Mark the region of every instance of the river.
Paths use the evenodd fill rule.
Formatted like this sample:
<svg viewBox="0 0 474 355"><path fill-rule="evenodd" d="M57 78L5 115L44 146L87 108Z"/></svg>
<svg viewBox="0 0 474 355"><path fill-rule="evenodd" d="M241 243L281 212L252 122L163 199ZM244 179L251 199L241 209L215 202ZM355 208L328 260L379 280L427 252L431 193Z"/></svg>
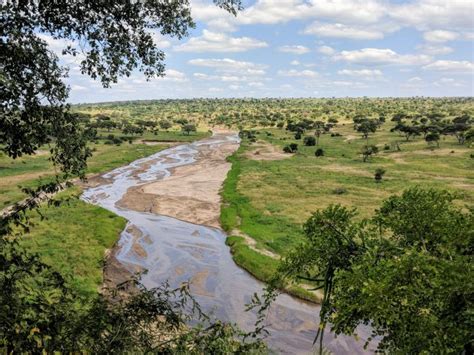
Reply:
<svg viewBox="0 0 474 355"><path fill-rule="evenodd" d="M223 320L237 323L241 328L250 330L255 321L255 314L243 310L255 292L260 293L264 285L234 263L228 248L225 244L226 234L218 228L195 224L167 216L121 207L117 202L121 200L129 189L156 181L170 178L176 168L199 163L203 150L218 150L225 144L238 144L240 138L235 134L214 134L211 138L188 144L184 144L172 147L102 175L102 182L99 186L87 188L81 198L90 203L99 205L125 218L129 221L125 230L121 233L118 251L115 257L131 271L146 269L141 281L147 287L153 287L167 280L174 287L191 279L191 291L204 310ZM314 352L313 342L318 324L319 306L302 301L283 293L277 299L270 309L267 319L267 328L270 332L267 342L272 349L279 353L296 354L306 354ZM353 337L341 336L336 337L327 331L324 340L325 348L335 354L362 354L364 341L369 336L364 328L359 328L359 341Z"/></svg>

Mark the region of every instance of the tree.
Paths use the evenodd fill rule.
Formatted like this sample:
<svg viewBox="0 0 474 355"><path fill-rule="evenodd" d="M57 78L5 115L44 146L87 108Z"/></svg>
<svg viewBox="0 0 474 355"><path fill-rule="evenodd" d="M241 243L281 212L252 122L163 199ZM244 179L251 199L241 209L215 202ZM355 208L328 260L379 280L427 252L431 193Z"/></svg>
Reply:
<svg viewBox="0 0 474 355"><path fill-rule="evenodd" d="M66 277L54 271L39 258L20 247L17 240L23 230L29 228L26 211L36 208L44 196L53 195L68 183L61 184L72 175L84 176L87 158L92 152L86 147L90 134L79 125L80 121L77 115L69 113L67 104L68 88L63 82L67 70L59 65L59 59L48 47L44 34L65 43L62 53L80 58L80 70L107 87L121 76L129 76L136 68L149 78L164 75L164 52L157 48L153 38L155 33L182 38L194 24L190 16L189 1L31 1L4 1L0 6L0 144L2 151L13 158L34 153L41 145L51 144L51 161L62 171L62 176L35 189L26 189L30 196L0 217L0 350L7 353L144 352L170 353L177 352L214 353L245 352L261 349L261 341L250 342L243 340L255 334L245 335L230 325L216 322L204 327L190 327L182 308L181 298L165 287L158 290L139 289L138 293L118 303L102 295L92 300L84 300L67 286ZM241 8L240 0L214 0L215 4L234 14ZM60 204L60 201L49 199L50 204Z"/></svg>
<svg viewBox="0 0 474 355"><path fill-rule="evenodd" d="M363 162L367 162L370 157L378 153L378 147L374 145L366 146L368 145L364 146L362 151L361 153L363 157Z"/></svg>
<svg viewBox="0 0 474 355"><path fill-rule="evenodd" d="M439 133L435 132L429 132L425 137L425 141L430 145L434 143L439 147L439 141L440 137Z"/></svg>
<svg viewBox="0 0 474 355"><path fill-rule="evenodd" d="M161 120L159 123L160 128L165 129L163 130L168 131L168 129L172 127L172 123L170 121L166 120Z"/></svg>
<svg viewBox="0 0 474 355"><path fill-rule="evenodd" d="M305 241L286 258L279 268L283 278L291 280L304 279L325 290L320 315L322 327L318 330L317 339L322 343L325 327L330 324L331 330L337 334L354 334L358 325L369 324L372 330L372 337L379 338L378 351L391 353L472 353L472 341L474 294L473 278L474 210L466 210L454 203L455 196L445 191L414 188L406 191L400 196L393 196L383 202L372 219L356 220L356 211L339 205L334 205L314 213L304 226Z"/></svg>
<svg viewBox="0 0 474 355"><path fill-rule="evenodd" d="M379 126L379 122L376 120L365 118L354 118L354 128L357 132L362 133L363 138L366 139L366 145L368 145L368 140L370 132L371 133L375 133L377 129Z"/></svg>
<svg viewBox="0 0 474 355"><path fill-rule="evenodd" d="M412 137L420 135L421 131L422 131L420 127L412 125L407 125L406 123L402 122L398 123L395 127L391 129L392 133L394 131L398 131L404 135L407 142Z"/></svg>
<svg viewBox="0 0 474 355"><path fill-rule="evenodd" d="M305 146L314 146L316 145L316 141L315 137L311 136L308 136L304 138L304 142L303 140Z"/></svg>
<svg viewBox="0 0 474 355"><path fill-rule="evenodd" d="M196 126L193 124L185 124L184 126L183 124L182 131L186 133L188 134L186 135L190 135L190 132L196 132L197 130Z"/></svg>

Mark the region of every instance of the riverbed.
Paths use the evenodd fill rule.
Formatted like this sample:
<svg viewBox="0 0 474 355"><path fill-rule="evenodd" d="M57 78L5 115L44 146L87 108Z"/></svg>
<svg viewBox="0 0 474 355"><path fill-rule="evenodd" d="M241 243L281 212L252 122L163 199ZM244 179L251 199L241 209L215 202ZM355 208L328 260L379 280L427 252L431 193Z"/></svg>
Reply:
<svg viewBox="0 0 474 355"><path fill-rule="evenodd" d="M228 248L225 244L226 234L219 228L218 221L220 201L218 197L218 191L230 166L225 157L236 150L239 144L239 137L233 132L219 132L209 138L193 143L174 146L102 175L95 186L85 189L81 199L99 205L125 218L129 221L119 240L113 256L127 271L147 270L141 281L147 287L154 287L166 281L176 287L185 282L190 282L190 289L205 311L222 320L237 323L242 329L251 330L255 320L255 314L243 311L255 292L261 293L264 285L235 264ZM278 353L307 354L314 352L313 342L318 326L319 307L282 293L268 312L267 325L270 335L267 339L269 346ZM325 348L335 354L358 354L367 353L362 347L368 335L364 328L360 328L358 338L343 336L336 337L328 332L323 340Z"/></svg>

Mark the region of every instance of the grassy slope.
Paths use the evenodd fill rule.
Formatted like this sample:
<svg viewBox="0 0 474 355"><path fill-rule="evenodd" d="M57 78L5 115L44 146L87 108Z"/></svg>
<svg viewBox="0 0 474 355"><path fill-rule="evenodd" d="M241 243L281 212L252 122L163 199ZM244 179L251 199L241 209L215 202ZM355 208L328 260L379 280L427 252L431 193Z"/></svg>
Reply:
<svg viewBox="0 0 474 355"><path fill-rule="evenodd" d="M281 255L302 240L301 224L316 210L334 203L357 207L361 217L370 216L383 199L408 187L416 185L449 189L462 194L459 203L474 205L474 160L470 156L474 150L459 145L451 137L440 142L440 148L430 149L421 137L409 142L389 131L390 127L388 123L370 139L369 144L377 144L382 151L368 163L363 163L359 152L365 143L352 129L351 125L341 126L334 130L344 135L340 137L322 136L320 145L325 151L325 156L320 158L314 156L315 147L302 147L302 141L295 141L290 133L275 129L262 130L257 138L281 147L292 142L299 143L300 152L289 159L270 161L256 161L246 158L245 153L253 148L248 141L244 141L239 151L230 158L233 165L224 185L222 193L224 204L221 215L222 226L228 231L238 228L256 240L258 248L264 248ZM262 269L268 268L268 257L255 252L249 253L243 242L237 243L230 238L236 262L264 281L267 275L259 275ZM375 169L380 167L387 171L382 183L376 183L373 178ZM395 141L400 141L402 151L384 151L383 146ZM348 193L339 195L332 192L337 188L346 188ZM264 132L271 132L273 136L267 136Z"/></svg>
<svg viewBox="0 0 474 355"><path fill-rule="evenodd" d="M37 185L40 179L45 180L54 174L54 170L51 163L48 159L49 156L45 150L42 153L34 156L26 156L15 160L0 154L0 209L20 200L25 197L19 185L26 187L33 187ZM165 148L165 145L158 145L132 144L124 143L120 146L112 145L106 145L101 142L97 144L91 144L91 148L95 150L92 157L88 161L88 173L93 174L107 171L126 164L140 158L148 156ZM137 139L170 141L187 142L203 138L209 135L207 132L199 132L190 136L184 135L179 132L159 132L158 136L148 132L144 136L135 138ZM101 132L102 135L115 134L117 137L119 132Z"/></svg>
<svg viewBox="0 0 474 355"><path fill-rule="evenodd" d="M44 218L37 212L31 212L30 216L33 227L30 232L22 237L22 244L29 250L40 254L44 262L52 266L63 275L70 275L70 285L85 296L89 297L95 295L102 282L102 269L105 250L112 247L126 224L126 220L102 208L88 204L78 199L74 198L58 207L42 206L39 211ZM60 194L57 198L65 198L71 196L78 196L81 191L76 187Z"/></svg>

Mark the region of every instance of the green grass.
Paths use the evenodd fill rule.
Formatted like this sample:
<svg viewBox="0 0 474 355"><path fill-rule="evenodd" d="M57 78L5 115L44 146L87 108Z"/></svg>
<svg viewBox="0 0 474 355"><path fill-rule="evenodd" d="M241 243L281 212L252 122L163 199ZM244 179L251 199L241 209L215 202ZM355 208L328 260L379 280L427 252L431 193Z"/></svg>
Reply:
<svg viewBox="0 0 474 355"><path fill-rule="evenodd" d="M369 139L369 144L376 144L381 151L367 163L363 163L360 152L365 143L349 124L339 126L333 130L340 133L342 137L332 137L328 134L322 136L319 146L324 149L324 157L314 157L315 147L305 147L302 140L295 140L293 134L280 129L261 129L256 139L275 145L282 150L285 145L295 142L299 145L298 153L287 159L268 161L260 161L249 159L256 146L245 139L239 149L230 159L233 165L223 186L222 195L224 203L221 213L222 226L228 231L237 228L254 239L258 248L264 248L281 255L302 241L302 225L314 211L336 203L357 208L359 212L358 218L369 217L385 198L412 186L430 187L450 190L459 194L458 205L474 206L474 161L471 157L474 149L459 145L451 136L440 141L440 148L430 149L421 136L412 141L406 142L395 133L390 132L391 123L386 123L383 128ZM252 250L234 254L237 263L259 278L265 279L267 275L259 275L260 270L268 267L264 257ZM381 183L375 183L374 174L377 168L385 169L386 173ZM400 141L401 151L384 150L384 145ZM338 188L346 189L346 193L338 194L333 191Z"/></svg>
<svg viewBox="0 0 474 355"><path fill-rule="evenodd" d="M48 181L55 173L54 168L48 158L47 147L40 154L32 156L26 156L13 160L0 152L0 209L19 201L27 196L21 190L20 186L32 188L39 185L40 183ZM105 172L165 149L167 145L130 144L126 142L118 146L114 145L103 144L103 140L99 140L98 144L91 143L90 147L94 150L93 155L88 161L88 174L93 174ZM189 142L195 140L204 138L210 135L208 132L199 132L189 135L183 135L181 132L172 131L168 132L160 132L156 137L153 133L148 132L143 136L135 137L135 141L147 140L151 140L171 142ZM115 134L118 136L117 132L112 132L100 131L99 134L105 137L109 134Z"/></svg>
<svg viewBox="0 0 474 355"><path fill-rule="evenodd" d="M72 287L85 297L93 297L102 284L103 266L104 257L106 249L110 249L118 239L120 233L126 225L126 220L102 208L88 204L76 198L72 198L58 207L44 205L38 210L28 214L31 219L32 227L30 232L21 237L21 244L34 253L38 253L46 264L50 265L62 274L71 277L68 281ZM58 194L57 198L64 198L77 196L81 193L77 187Z"/></svg>
<svg viewBox="0 0 474 355"><path fill-rule="evenodd" d="M249 247L245 242L243 238L238 236L231 236L226 239L226 243L231 249L234 261L241 267L258 279L265 282L270 282L276 273L278 268L279 262L275 259L257 252ZM283 288L288 293L309 301L317 301L318 299L315 295L296 285L289 285Z"/></svg>

